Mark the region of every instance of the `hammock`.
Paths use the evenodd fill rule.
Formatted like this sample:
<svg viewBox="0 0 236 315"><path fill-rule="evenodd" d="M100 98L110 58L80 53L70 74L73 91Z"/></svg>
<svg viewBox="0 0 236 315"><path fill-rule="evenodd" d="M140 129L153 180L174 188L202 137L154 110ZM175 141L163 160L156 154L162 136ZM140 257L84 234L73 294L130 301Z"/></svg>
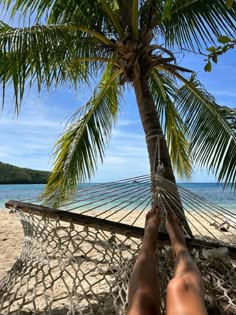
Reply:
<svg viewBox="0 0 236 315"><path fill-rule="evenodd" d="M153 197L150 191L151 183L150 176L141 176L105 184L95 184L81 187L75 191L71 200L57 209L42 206L40 199L7 202L5 206L13 211L21 221L25 237L21 254L12 268L0 282L0 314L125 314L127 302L128 281L142 241L145 214L150 209ZM214 204L181 187L174 184L158 175L157 177L158 187L155 196L163 212L172 211L179 216L184 212L187 224L191 231L191 236L183 223L187 243L203 275L206 289L206 304L210 314L236 314L236 276L234 262L236 258L236 214ZM173 274L174 263L169 244L169 239L164 230L159 233L159 246L157 250L158 268L161 286L162 300L162 312L165 313L165 301L166 287Z"/></svg>

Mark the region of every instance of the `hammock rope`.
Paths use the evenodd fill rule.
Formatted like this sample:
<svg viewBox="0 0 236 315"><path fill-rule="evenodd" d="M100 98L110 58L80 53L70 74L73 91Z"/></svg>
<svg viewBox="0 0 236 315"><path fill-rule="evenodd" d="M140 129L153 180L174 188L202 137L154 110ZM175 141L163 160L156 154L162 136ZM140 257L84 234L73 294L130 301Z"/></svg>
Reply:
<svg viewBox="0 0 236 315"><path fill-rule="evenodd" d="M69 212L73 212L104 219L108 219L116 222L143 227L140 224L140 216L143 224L143 219L142 214L150 208L152 201L152 195L150 191L151 180L149 176L140 176L127 180L114 182L107 184L95 184L91 186L79 189L71 201L57 208ZM212 203L180 186L177 189L175 184L157 175L158 182L161 183L161 187L158 191L159 199L163 210L170 211L177 215L173 210L173 206L177 212L183 207L184 211L189 218L188 223L193 230L198 230L199 235L204 238L204 235L210 236L214 239L220 241L220 237L212 233L214 229L210 228L211 224L219 225L227 221L231 232L236 231L236 214L230 211ZM41 202L39 198L24 201L31 203L36 204ZM228 235L224 232L218 231L226 240ZM181 205L176 202L178 195L181 199ZM115 219L119 213L119 220ZM125 215L120 216L121 212ZM201 227L201 233L199 230Z"/></svg>
<svg viewBox="0 0 236 315"><path fill-rule="evenodd" d="M151 191L151 176L145 175L110 183L83 185L74 191L73 199L56 209L40 205L44 201L38 198L21 201L9 201L5 204L21 221L25 236L22 251L15 264L7 273L5 278L0 282L0 315L17 314L71 314L75 315L100 314L124 314L127 306L127 293L130 274L142 242L143 230L145 215L150 208L153 201L153 195ZM206 300L209 310L213 308L223 314L230 315L236 313L236 273L231 259L236 259L236 213L224 209L165 179L160 175L156 175L156 181L158 185L156 196L163 212L170 211L176 216L184 211L188 225L192 231L194 237L190 237L186 230L186 241L203 275L206 289ZM162 291L162 309L163 315L165 310L165 295L166 285L171 278L174 266L174 262L169 245L168 235L164 232L160 232L157 255L160 267L159 274ZM225 231L221 230L220 226L226 222Z"/></svg>

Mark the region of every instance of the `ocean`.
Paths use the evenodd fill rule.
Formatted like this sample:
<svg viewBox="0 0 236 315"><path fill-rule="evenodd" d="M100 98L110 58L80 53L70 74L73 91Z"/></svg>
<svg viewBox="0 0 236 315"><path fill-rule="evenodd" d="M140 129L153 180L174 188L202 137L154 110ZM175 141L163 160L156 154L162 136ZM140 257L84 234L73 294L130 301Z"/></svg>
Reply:
<svg viewBox="0 0 236 315"><path fill-rule="evenodd" d="M191 191L196 194L226 209L236 213L236 193L231 192L229 188L223 190L223 186L215 183L182 183L178 185ZM5 202L11 199L14 200L29 200L35 198L40 195L44 188L44 185L0 185L0 209L4 208ZM93 185L91 184L83 184L83 188L85 186Z"/></svg>

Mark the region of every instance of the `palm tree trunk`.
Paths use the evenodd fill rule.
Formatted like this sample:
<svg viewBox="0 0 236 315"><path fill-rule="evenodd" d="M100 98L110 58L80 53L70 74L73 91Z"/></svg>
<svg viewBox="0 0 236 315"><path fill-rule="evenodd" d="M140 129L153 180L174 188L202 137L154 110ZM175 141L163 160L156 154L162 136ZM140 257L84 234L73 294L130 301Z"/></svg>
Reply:
<svg viewBox="0 0 236 315"><path fill-rule="evenodd" d="M139 80L135 80L134 85L135 92L138 105L139 112L146 138L147 146L149 157L150 162L151 174L156 173L157 160L157 136L161 137L160 144L160 159L164 166L164 172L163 176L167 179L175 183L175 178L172 167L168 150L166 141L164 137L160 123L158 114L151 94L149 90L148 82L148 78L141 78L141 76Z"/></svg>
<svg viewBox="0 0 236 315"><path fill-rule="evenodd" d="M150 164L152 183L152 190L154 193L155 185L155 176L157 164L157 157L159 154L160 160L164 167L163 177L169 180L174 183L176 183L175 178L173 171L168 149L166 141L164 137L160 123L159 117L154 103L153 98L150 92L148 82L149 76L148 74L144 75L141 74L140 67L137 67L136 75L133 81L140 116L142 123L143 128L146 136L146 140ZM191 230L188 224L183 210L177 188L176 186L176 194L178 197L176 201L176 205L181 205L182 212L181 216L179 210L176 214L179 216L181 221L189 235L192 236ZM159 147L159 149L157 145L157 141L158 135L160 138Z"/></svg>

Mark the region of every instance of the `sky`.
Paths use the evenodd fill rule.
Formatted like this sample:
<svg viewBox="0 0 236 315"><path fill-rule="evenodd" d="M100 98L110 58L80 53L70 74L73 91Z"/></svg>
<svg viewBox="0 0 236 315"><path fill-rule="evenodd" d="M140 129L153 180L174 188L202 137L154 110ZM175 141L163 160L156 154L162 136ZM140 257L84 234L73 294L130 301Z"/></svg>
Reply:
<svg viewBox="0 0 236 315"><path fill-rule="evenodd" d="M52 153L54 144L65 127L66 123L73 112L90 98L92 91L83 85L76 93L68 87L59 88L48 93L42 93L39 98L35 87L28 91L24 99L20 113L17 118L14 109L14 104L12 100L13 91L11 87L8 88L6 100L4 108L0 116L0 161L18 166L41 170L51 170L53 163ZM133 177L150 173L145 139L138 113L135 97L131 85L129 89L125 94L122 104L117 123L112 133L112 137L107 148L106 155L103 164L99 163L96 175L90 180L94 182L104 182ZM235 74L236 64L236 49L230 51L219 58L218 64L214 65L211 73L204 72L204 56L190 54L188 53L175 55L181 66L192 69L197 72L198 78L215 98L218 104L236 108L236 78ZM206 170L202 170L195 167L191 182L212 182L217 181L212 174L208 174ZM0 19L10 22L3 15Z"/></svg>

